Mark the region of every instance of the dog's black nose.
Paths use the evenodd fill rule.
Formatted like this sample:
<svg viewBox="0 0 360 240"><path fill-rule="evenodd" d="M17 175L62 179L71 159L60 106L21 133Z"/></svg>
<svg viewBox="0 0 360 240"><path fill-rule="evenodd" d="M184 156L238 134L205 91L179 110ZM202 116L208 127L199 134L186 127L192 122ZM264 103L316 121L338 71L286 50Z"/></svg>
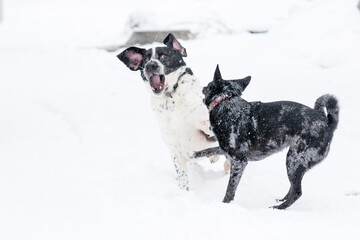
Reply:
<svg viewBox="0 0 360 240"><path fill-rule="evenodd" d="M148 64L147 62L145 69L146 67L146 71L151 72L155 71L158 67L158 64L155 62L149 62Z"/></svg>

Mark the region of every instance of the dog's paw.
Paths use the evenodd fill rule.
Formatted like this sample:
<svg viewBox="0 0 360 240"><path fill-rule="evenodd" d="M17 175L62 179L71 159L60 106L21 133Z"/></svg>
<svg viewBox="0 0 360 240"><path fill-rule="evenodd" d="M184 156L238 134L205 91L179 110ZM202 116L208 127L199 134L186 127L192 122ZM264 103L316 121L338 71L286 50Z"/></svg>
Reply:
<svg viewBox="0 0 360 240"><path fill-rule="evenodd" d="M191 159L195 159L196 157L196 152L192 151L188 152L187 151L187 156Z"/></svg>
<svg viewBox="0 0 360 240"><path fill-rule="evenodd" d="M210 163L214 163L218 161L219 160L219 156L217 155L209 157L209 159Z"/></svg>
<svg viewBox="0 0 360 240"><path fill-rule="evenodd" d="M284 210L287 208L282 206L282 205L274 205L276 206L272 206L268 208L280 210Z"/></svg>
<svg viewBox="0 0 360 240"><path fill-rule="evenodd" d="M188 182L182 182L180 180L178 184L179 188L179 189L187 191L189 191L189 186Z"/></svg>
<svg viewBox="0 0 360 240"><path fill-rule="evenodd" d="M229 160L227 158L224 163L224 168L225 174L228 174L230 170L231 165Z"/></svg>
<svg viewBox="0 0 360 240"><path fill-rule="evenodd" d="M208 135L209 138L213 138L215 137L213 131L212 133L211 128L210 121L208 120L203 120L205 121L201 121L199 127L206 135Z"/></svg>
<svg viewBox="0 0 360 240"><path fill-rule="evenodd" d="M230 203L234 198L234 196L225 196L223 200L223 203Z"/></svg>
<svg viewBox="0 0 360 240"><path fill-rule="evenodd" d="M208 128L210 131L210 121L208 120L202 120L204 121L200 121L200 125L204 127L204 128Z"/></svg>

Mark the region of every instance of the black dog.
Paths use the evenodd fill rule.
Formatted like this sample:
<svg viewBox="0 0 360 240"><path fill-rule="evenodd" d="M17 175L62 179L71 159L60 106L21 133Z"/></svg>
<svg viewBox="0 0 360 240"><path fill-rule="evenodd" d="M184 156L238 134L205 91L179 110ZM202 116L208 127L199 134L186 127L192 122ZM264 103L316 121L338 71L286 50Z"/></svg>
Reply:
<svg viewBox="0 0 360 240"><path fill-rule="evenodd" d="M314 109L295 102L283 101L266 103L256 102L248 102L241 98L242 93L249 83L251 76L238 80L223 80L217 66L214 76L214 80L202 89L205 96L204 102L209 110L211 127L219 143L220 148L211 148L194 153L192 157L210 156L214 154L225 154L231 163L230 177L225 197L223 202L228 203L234 199L236 189L248 161L260 160L289 146L286 161L287 173L291 185L288 194L282 199L283 203L273 208L284 209L290 206L302 195L301 182L305 172L320 162L327 156L333 135L338 123L339 109L336 98L330 95L324 95L316 100ZM327 115L323 109L326 108Z"/></svg>

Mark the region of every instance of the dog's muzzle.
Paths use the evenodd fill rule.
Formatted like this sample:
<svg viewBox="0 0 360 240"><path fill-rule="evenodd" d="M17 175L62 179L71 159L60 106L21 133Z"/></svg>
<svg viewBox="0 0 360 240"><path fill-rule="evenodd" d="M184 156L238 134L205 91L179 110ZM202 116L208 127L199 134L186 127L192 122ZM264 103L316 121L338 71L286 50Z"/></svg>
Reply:
<svg viewBox="0 0 360 240"><path fill-rule="evenodd" d="M160 94L164 89L165 81L165 77L164 75L159 73L160 71L160 69L159 64L153 61L149 61L145 66L145 70L148 76L149 76L149 80L150 86L152 90L155 94Z"/></svg>

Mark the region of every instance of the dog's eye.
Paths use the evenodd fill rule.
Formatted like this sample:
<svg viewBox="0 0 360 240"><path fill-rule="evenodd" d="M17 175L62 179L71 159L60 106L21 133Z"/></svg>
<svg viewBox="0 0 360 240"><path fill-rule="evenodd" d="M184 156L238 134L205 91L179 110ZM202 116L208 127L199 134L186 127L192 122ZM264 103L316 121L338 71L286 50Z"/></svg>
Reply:
<svg viewBox="0 0 360 240"><path fill-rule="evenodd" d="M163 54L161 55L160 55L159 59L162 60L167 60L168 58L168 56Z"/></svg>

